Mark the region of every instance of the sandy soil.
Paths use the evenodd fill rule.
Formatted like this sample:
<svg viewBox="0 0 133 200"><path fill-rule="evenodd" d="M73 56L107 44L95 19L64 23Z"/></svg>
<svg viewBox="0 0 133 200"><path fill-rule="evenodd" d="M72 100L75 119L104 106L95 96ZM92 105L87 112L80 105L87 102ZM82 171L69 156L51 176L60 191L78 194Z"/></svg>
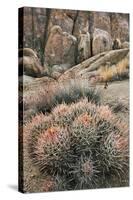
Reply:
<svg viewBox="0 0 133 200"><path fill-rule="evenodd" d="M108 83L108 85L107 89L104 89L104 84L97 85L96 87L98 90L99 88L102 94L102 97L103 101L107 102L105 101L116 100L124 100L128 102L129 96L129 81L127 80L123 81L119 81L110 83Z"/></svg>

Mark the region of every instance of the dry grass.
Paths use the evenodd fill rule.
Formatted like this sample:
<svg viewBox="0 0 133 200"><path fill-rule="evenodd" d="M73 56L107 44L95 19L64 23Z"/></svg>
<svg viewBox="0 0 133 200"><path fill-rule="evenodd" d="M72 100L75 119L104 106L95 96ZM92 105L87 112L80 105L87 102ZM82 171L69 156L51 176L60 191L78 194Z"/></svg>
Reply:
<svg viewBox="0 0 133 200"><path fill-rule="evenodd" d="M127 70L129 67L129 58L127 57L125 58L116 65L117 74L120 75L121 75L126 72L127 72Z"/></svg>
<svg viewBox="0 0 133 200"><path fill-rule="evenodd" d="M69 104L73 102L75 102L84 97L87 97L89 102L90 101L98 104L100 103L100 93L90 86L90 85L87 80L81 80L77 82L76 80L69 80L63 83L50 84L47 86L43 85L43 84L39 86L39 88L29 92L24 93L23 100L24 104L24 108L26 115L25 119L27 120L28 118L28 114L30 117L30 112L26 113L27 110L34 110L36 113L40 112L47 113L45 112L50 112L55 106L64 102L67 104Z"/></svg>
<svg viewBox="0 0 133 200"><path fill-rule="evenodd" d="M111 66L110 67L106 66L100 68L99 71L100 80L101 82L110 81L115 78L117 78L117 79L121 77L123 77L123 76L128 74L129 63L129 59L130 58L126 57L123 59L115 65Z"/></svg>

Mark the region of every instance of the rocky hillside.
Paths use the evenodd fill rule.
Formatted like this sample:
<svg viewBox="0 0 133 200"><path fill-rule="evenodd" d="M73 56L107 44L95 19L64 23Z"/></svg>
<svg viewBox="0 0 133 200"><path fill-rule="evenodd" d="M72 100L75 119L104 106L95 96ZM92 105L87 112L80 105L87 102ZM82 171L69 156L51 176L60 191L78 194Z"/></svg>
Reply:
<svg viewBox="0 0 133 200"><path fill-rule="evenodd" d="M97 54L110 50L115 47L113 47L113 41L118 38L121 43L117 44L115 48L128 47L129 35L129 15L127 14L116 13L98 12L86 11L64 10L55 9L35 8L30 8L26 7L23 9L24 13L24 20L23 18L24 25L23 29L24 37L24 47L33 49L37 54L39 58L40 62L44 69L50 70L59 73L61 73L89 58ZM21 29L19 33L22 33ZM22 47L20 43L20 48Z"/></svg>

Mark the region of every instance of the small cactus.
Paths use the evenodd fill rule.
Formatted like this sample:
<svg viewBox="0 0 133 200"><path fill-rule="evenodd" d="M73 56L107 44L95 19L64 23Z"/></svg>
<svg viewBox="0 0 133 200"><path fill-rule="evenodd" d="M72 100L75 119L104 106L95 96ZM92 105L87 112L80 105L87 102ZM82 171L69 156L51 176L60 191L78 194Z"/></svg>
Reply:
<svg viewBox="0 0 133 200"><path fill-rule="evenodd" d="M34 165L39 168L41 173L45 176L51 175L56 182L54 190L65 190L82 189L106 187L121 186L126 178L126 185L128 181L124 174L128 174L128 129L126 123L118 119L108 106L102 106L91 103L86 98L79 101L79 102L68 105L64 103L55 107L48 116L41 114L34 117L31 122L27 123L24 130L25 142L27 143L29 156L30 156Z"/></svg>

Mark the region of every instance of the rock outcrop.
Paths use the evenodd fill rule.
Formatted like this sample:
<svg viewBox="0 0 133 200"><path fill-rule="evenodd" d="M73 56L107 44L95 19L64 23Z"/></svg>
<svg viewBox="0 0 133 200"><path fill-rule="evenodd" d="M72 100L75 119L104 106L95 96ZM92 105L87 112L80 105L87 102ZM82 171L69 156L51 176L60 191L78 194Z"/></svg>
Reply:
<svg viewBox="0 0 133 200"><path fill-rule="evenodd" d="M68 70L63 74L60 76L58 80L61 81L63 81L69 79L78 79L83 78L88 79L97 74L97 70L101 67L106 66L108 63L110 67L111 66L115 65L127 56L128 58L129 53L129 49L125 49L127 48L123 49L117 50L112 50L107 52L103 52L92 57L75 66Z"/></svg>
<svg viewBox="0 0 133 200"><path fill-rule="evenodd" d="M123 48L129 48L130 47L129 42L126 41L122 43L121 46Z"/></svg>
<svg viewBox="0 0 133 200"><path fill-rule="evenodd" d="M23 30L23 37L24 47L27 48L27 47L37 51L37 53L41 62L43 62L43 54L44 56L43 44L45 43L45 39L47 30L47 26L48 20L49 9L41 8L33 8L27 7L25 8L24 9L24 14L23 25L24 23Z"/></svg>
<svg viewBox="0 0 133 200"><path fill-rule="evenodd" d="M106 31L110 34L111 34L111 25L110 27L111 21L111 17L110 19L111 14L107 12L94 12L93 16L94 14L94 23L93 21L94 25L94 28L100 29Z"/></svg>
<svg viewBox="0 0 133 200"><path fill-rule="evenodd" d="M45 65L49 66L52 68L53 65L68 64L69 66L73 66L75 63L75 50L77 39L73 36L66 32L63 32L60 26L53 26L51 30L46 44L44 58L45 56Z"/></svg>
<svg viewBox="0 0 133 200"><path fill-rule="evenodd" d="M99 29L95 29L93 36L93 41L92 46L93 50L92 48L93 55L95 55L102 52L111 50L112 48L112 40L110 34L106 31Z"/></svg>
<svg viewBox="0 0 133 200"><path fill-rule="evenodd" d="M85 34L80 34L78 46L78 47L77 62L79 63L83 61L84 60L85 60L90 57L91 57L91 53L90 38L90 34L88 32Z"/></svg>
<svg viewBox="0 0 133 200"><path fill-rule="evenodd" d="M20 49L19 52L19 76L23 75L23 74L33 77L40 77L44 75L44 70L40 63L40 62L36 54L32 49L28 48L23 48L25 49Z"/></svg>
<svg viewBox="0 0 133 200"><path fill-rule="evenodd" d="M112 39L116 39L117 38L121 40L121 42L128 41L129 41L129 16L128 14L112 13L111 16L111 33Z"/></svg>
<svg viewBox="0 0 133 200"><path fill-rule="evenodd" d="M42 66L47 65L50 70L56 65L60 66L59 68L63 67L62 69L57 71L64 71L64 65L67 65L69 67L65 67L65 70L93 56L102 52L112 50L112 43L115 39L119 39L123 45L122 44L122 48L128 47L126 42L129 42L129 14L102 12L87 11L67 10L38 8L34 8L24 7L24 48L30 48L36 51Z"/></svg>
<svg viewBox="0 0 133 200"><path fill-rule="evenodd" d="M80 34L86 34L88 32L89 28L89 12L87 11L77 11L77 13L74 23L73 34L78 38L79 38Z"/></svg>
<svg viewBox="0 0 133 200"><path fill-rule="evenodd" d="M48 28L48 32L50 32L51 28L56 25L61 27L61 28L63 32L68 32L66 33L72 34L73 26L74 22L73 20L68 13L64 12L64 10L53 9L52 11L51 9L51 14L50 16Z"/></svg>

